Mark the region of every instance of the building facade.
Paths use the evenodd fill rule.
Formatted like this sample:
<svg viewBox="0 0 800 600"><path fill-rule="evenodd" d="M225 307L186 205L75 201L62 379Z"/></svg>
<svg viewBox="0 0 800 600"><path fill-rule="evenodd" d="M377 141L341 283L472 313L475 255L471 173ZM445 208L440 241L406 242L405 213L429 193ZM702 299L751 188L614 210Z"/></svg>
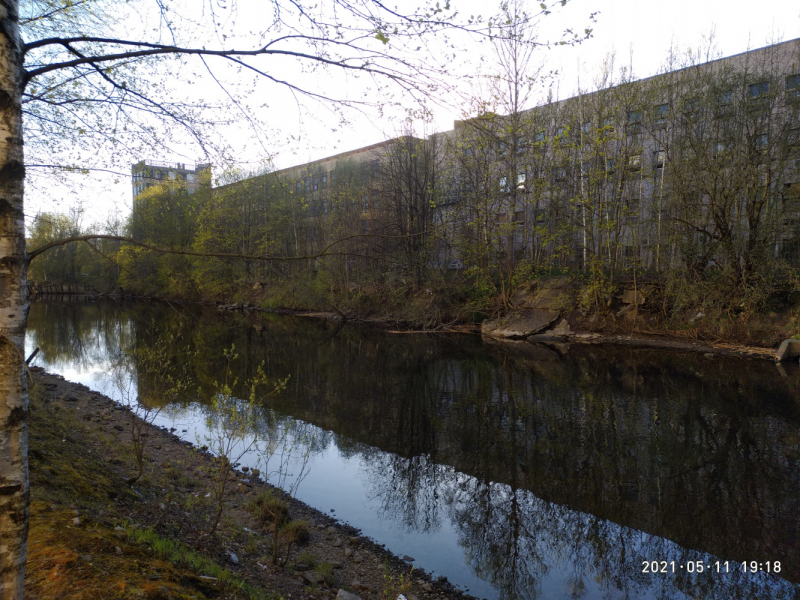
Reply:
<svg viewBox="0 0 800 600"><path fill-rule="evenodd" d="M134 201L140 197L146 190L155 186L166 185L179 186L192 194L203 185L211 186L211 163L200 163L193 165L178 162L174 163L150 160L143 160L131 166L132 180L132 192Z"/></svg>
<svg viewBox="0 0 800 600"><path fill-rule="evenodd" d="M280 220L282 228L262 235L259 244L277 255L313 256L338 240L349 239L342 269L347 273L358 257L380 262L386 268L414 272L433 267L445 269L482 268L509 275L532 265L566 268L659 271L680 268L700 272L711 267L728 268L741 275L767 262L800 260L800 40L793 40L714 61L685 65L646 79L603 82L577 96L508 115L486 114L454 123L454 129L421 138L404 136L216 188L218 196L238 197L240 207L259 198L259 214L248 221L264 228ZM144 161L134 166L134 198L156 182L185 180L188 189L209 166L164 165Z"/></svg>

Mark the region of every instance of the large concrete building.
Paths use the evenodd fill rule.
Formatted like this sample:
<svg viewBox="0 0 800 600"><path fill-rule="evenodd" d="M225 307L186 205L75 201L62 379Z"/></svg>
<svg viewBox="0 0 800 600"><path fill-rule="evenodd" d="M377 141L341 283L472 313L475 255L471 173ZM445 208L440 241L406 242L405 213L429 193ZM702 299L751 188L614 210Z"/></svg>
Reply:
<svg viewBox="0 0 800 600"><path fill-rule="evenodd" d="M511 263L522 260L559 267L585 267L593 260L611 268L634 265L657 270L679 266L701 269L710 264L744 265L758 251L782 259L798 260L800 232L800 41L796 39L709 62L689 64L646 79L599 83L595 88L568 99L546 103L516 114L487 114L454 123L454 128L422 140L404 136L267 174L305 214L305 234L317 245L325 242L322 223L333 218L350 223L347 233L381 231L397 235L408 234L398 222L416 211L435 225L438 237L428 264L443 266L474 264L481 255ZM184 179L189 188L209 166L164 165L144 161L134 166L134 198L151 185L167 178ZM391 158L404 144L415 162L404 174L392 173ZM335 191L350 166L360 171L360 185L336 196ZM400 210L399 202L417 203L412 212ZM424 168L420 158L427 151Z"/></svg>
<svg viewBox="0 0 800 600"><path fill-rule="evenodd" d="M135 200L149 188L161 185L173 185L182 187L190 193L194 193L202 185L211 186L211 163L200 163L193 165L178 162L173 163L151 160L143 160L131 166L133 199Z"/></svg>

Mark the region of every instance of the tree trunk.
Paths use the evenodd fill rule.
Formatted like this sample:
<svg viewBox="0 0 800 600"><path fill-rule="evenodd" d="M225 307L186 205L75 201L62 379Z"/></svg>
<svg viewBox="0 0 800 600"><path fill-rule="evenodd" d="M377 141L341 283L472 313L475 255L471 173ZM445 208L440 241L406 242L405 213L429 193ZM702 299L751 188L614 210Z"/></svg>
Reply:
<svg viewBox="0 0 800 600"><path fill-rule="evenodd" d="M27 300L23 202L24 173L21 101L22 87L22 56L20 48L18 13L18 0L0 0L0 600L22 600L27 543L29 492L27 445L28 409L27 383L24 374L24 338L28 308Z"/></svg>

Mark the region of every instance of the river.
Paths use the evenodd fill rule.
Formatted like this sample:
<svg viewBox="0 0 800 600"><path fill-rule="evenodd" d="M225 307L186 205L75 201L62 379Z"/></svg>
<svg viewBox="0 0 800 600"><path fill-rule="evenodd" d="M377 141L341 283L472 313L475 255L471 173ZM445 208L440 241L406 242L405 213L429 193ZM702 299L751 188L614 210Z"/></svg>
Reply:
<svg viewBox="0 0 800 600"><path fill-rule="evenodd" d="M271 480L288 488L295 485L297 498L352 525L387 548L478 597L490 599L575 598L800 598L800 368L792 363L781 372L770 361L706 356L685 352L598 346L493 345L471 335L393 334L374 329L282 316L236 313L154 304L51 300L32 303L25 352L41 347L35 364L120 400L158 404L156 385L138 369L133 349L172 345L189 357L184 368L192 385L159 412L155 423L175 428L184 438L201 444L207 434L208 402L227 370L223 350L233 347L238 356L229 369L243 383L262 365L272 381L288 379L284 390L264 400L258 427L282 442L266 470L258 452L250 452L242 462L271 472ZM281 463L280 448L294 453ZM649 573L654 560L660 573Z"/></svg>

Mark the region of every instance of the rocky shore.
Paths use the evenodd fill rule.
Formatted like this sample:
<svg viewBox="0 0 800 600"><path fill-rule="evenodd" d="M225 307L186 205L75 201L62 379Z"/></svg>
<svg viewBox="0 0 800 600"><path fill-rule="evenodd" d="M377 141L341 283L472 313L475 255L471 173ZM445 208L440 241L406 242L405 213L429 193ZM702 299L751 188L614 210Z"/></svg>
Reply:
<svg viewBox="0 0 800 600"><path fill-rule="evenodd" d="M471 598L442 578L434 580L409 557L395 556L348 524L342 523L294 498L289 498L289 518L305 522L309 533L307 541L294 545L283 565L271 563L272 533L260 526L251 509L253 498L272 488L252 473L232 470L220 526L214 535L208 535L213 512L212 481L219 464L211 455L157 426L146 425L145 475L130 487L126 482L135 471L131 433L138 415L91 389L33 367L32 371L30 437L31 511L26 598L101 598L195 599L212 598L338 598L342 600L397 598L401 592L410 600Z"/></svg>

